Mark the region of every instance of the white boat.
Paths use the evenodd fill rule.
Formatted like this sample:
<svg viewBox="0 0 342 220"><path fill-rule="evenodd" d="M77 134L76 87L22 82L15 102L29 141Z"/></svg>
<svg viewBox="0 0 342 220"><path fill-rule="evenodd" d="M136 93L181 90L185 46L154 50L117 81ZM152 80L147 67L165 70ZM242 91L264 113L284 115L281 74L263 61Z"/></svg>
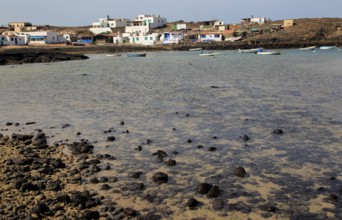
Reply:
<svg viewBox="0 0 342 220"><path fill-rule="evenodd" d="M255 53L260 52L264 49L262 48L254 48L250 49L238 49L238 52L243 53Z"/></svg>
<svg viewBox="0 0 342 220"><path fill-rule="evenodd" d="M280 55L281 53L280 52L270 51L265 51L263 52L257 52L258 55Z"/></svg>
<svg viewBox="0 0 342 220"><path fill-rule="evenodd" d="M201 53L198 55L203 56L213 56L221 54L222 53L214 52L210 52L206 53Z"/></svg>
<svg viewBox="0 0 342 220"><path fill-rule="evenodd" d="M238 37L234 37L226 38L225 41L233 42L237 41L242 40L242 37L240 36Z"/></svg>
<svg viewBox="0 0 342 220"><path fill-rule="evenodd" d="M300 48L298 49L302 51L315 50L316 46L311 46L309 47Z"/></svg>
<svg viewBox="0 0 342 220"><path fill-rule="evenodd" d="M203 50L203 48L190 48L189 51L199 51Z"/></svg>
<svg viewBox="0 0 342 220"><path fill-rule="evenodd" d="M322 46L319 48L323 50L332 49L337 49L337 47L335 46Z"/></svg>

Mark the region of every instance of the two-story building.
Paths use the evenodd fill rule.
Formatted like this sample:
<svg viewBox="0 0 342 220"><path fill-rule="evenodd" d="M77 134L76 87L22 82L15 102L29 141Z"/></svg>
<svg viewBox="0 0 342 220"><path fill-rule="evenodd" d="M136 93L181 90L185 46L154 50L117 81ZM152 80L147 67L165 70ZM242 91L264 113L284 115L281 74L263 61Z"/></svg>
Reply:
<svg viewBox="0 0 342 220"><path fill-rule="evenodd" d="M90 28L90 31L95 34L108 33L112 33L112 29L114 28L118 28L127 26L127 25L130 20L128 19L121 19L123 18L117 19L113 19L108 16L106 17L108 18L102 18L97 22L93 22L92 24L92 28Z"/></svg>
<svg viewBox="0 0 342 220"><path fill-rule="evenodd" d="M127 33L131 33L144 34L150 31L150 29L160 28L166 26L167 22L167 19L165 18L160 17L160 15L138 15L135 19L127 23L129 24L125 27L125 32Z"/></svg>

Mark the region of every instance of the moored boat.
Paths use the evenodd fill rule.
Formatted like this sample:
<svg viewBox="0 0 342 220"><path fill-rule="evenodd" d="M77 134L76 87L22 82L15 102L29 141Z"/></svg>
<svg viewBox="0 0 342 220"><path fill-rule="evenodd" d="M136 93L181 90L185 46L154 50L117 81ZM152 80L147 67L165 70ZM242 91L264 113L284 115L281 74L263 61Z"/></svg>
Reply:
<svg viewBox="0 0 342 220"><path fill-rule="evenodd" d="M121 56L121 54L106 54L107 57L117 57Z"/></svg>
<svg viewBox="0 0 342 220"><path fill-rule="evenodd" d="M206 53L201 53L198 55L203 56L212 56L219 55L222 53L214 52L210 52Z"/></svg>
<svg viewBox="0 0 342 220"><path fill-rule="evenodd" d="M309 47L300 48L298 49L302 51L315 50L316 46L311 46Z"/></svg>
<svg viewBox="0 0 342 220"><path fill-rule="evenodd" d="M320 49L323 50L333 49L337 49L337 47L335 46L321 46Z"/></svg>
<svg viewBox="0 0 342 220"><path fill-rule="evenodd" d="M199 51L203 50L203 48L190 48L189 51Z"/></svg>
<svg viewBox="0 0 342 220"><path fill-rule="evenodd" d="M147 54L145 53L131 53L127 54L127 57L146 57Z"/></svg>
<svg viewBox="0 0 342 220"><path fill-rule="evenodd" d="M257 52L258 55L280 55L281 53L280 52L270 51L265 51L263 52Z"/></svg>
<svg viewBox="0 0 342 220"><path fill-rule="evenodd" d="M238 52L243 53L255 53L260 52L264 49L262 48L254 48L250 49L238 49Z"/></svg>

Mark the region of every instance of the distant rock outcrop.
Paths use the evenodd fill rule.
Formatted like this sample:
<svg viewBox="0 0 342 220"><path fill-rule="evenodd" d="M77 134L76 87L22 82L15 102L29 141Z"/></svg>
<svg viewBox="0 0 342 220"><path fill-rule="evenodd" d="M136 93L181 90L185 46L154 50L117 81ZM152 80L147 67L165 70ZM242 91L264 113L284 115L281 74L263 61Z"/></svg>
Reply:
<svg viewBox="0 0 342 220"><path fill-rule="evenodd" d="M79 54L57 53L49 53L39 52L35 53L30 52L26 53L1 53L0 56L0 65L12 65L16 64L35 63L40 63L55 62L66 61L77 60L81 60L88 59L88 57L84 55Z"/></svg>

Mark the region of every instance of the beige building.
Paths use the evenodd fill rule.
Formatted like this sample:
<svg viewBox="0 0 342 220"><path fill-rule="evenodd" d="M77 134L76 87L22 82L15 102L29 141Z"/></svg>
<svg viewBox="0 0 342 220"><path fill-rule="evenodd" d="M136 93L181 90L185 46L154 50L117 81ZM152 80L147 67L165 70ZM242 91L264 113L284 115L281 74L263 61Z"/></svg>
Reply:
<svg viewBox="0 0 342 220"><path fill-rule="evenodd" d="M9 22L8 25L9 30L11 31L20 32L29 27L32 27L32 24L28 22Z"/></svg>
<svg viewBox="0 0 342 220"><path fill-rule="evenodd" d="M290 27L294 25L294 20L292 19L286 19L288 20L284 20L284 27Z"/></svg>

